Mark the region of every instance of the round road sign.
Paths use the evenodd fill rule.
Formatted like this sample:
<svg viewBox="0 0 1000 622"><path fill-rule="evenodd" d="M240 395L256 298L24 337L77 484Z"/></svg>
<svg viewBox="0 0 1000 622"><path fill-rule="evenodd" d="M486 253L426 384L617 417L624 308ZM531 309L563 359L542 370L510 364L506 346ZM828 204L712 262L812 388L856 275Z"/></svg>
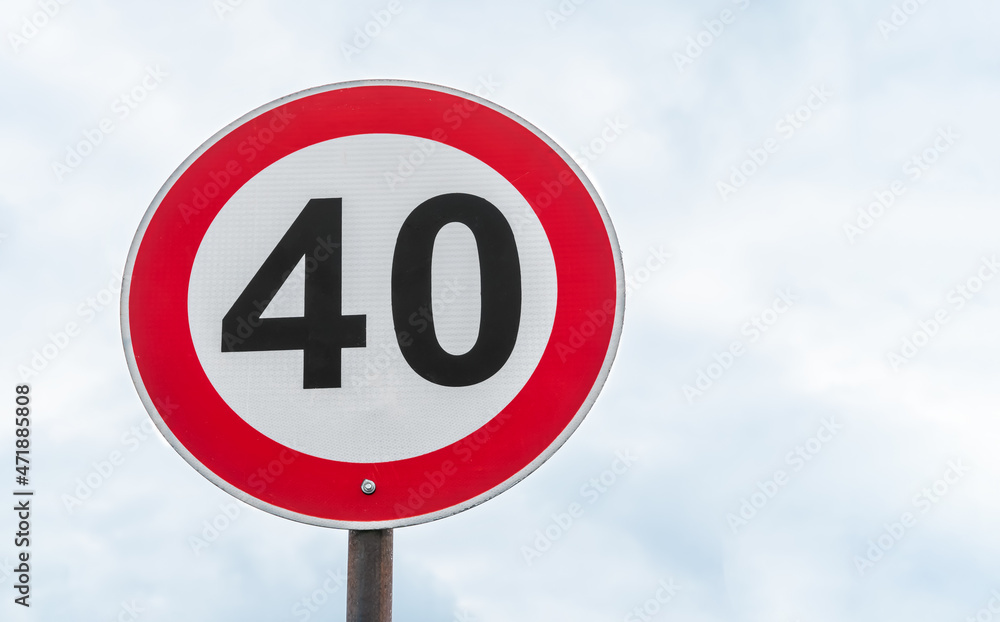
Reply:
<svg viewBox="0 0 1000 622"><path fill-rule="evenodd" d="M593 403L610 369L621 330L625 288L617 241L601 199L578 165L548 137L518 116L482 98L443 87L411 82L373 81L329 85L291 95L253 111L212 137L177 169L149 206L130 249L122 297L123 339L132 377L146 409L173 447L206 478L251 505L305 523L351 529L387 528L429 521L472 507L514 485L554 453L577 427Z"/></svg>

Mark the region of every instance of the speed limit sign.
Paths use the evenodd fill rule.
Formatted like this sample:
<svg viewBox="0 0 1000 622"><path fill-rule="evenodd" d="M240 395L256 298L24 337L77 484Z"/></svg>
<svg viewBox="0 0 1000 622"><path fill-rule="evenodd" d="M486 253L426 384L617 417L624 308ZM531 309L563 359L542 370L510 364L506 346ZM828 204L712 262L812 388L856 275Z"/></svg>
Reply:
<svg viewBox="0 0 1000 622"><path fill-rule="evenodd" d="M621 331L625 289L617 240L601 199L578 165L547 136L519 117L479 97L443 87L411 82L368 81L330 85L294 94L254 110L209 139L176 170L149 206L130 249L122 298L123 341L133 381L151 417L175 449L209 480L250 505L305 523L351 529L382 529L435 520L479 504L523 479L561 446L590 409L610 369Z"/></svg>

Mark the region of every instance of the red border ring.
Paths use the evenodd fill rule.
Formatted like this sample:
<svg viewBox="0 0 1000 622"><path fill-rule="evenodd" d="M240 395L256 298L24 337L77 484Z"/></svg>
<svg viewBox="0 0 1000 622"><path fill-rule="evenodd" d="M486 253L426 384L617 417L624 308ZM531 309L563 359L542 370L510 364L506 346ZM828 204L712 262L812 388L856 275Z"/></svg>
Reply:
<svg viewBox="0 0 1000 622"><path fill-rule="evenodd" d="M222 489L255 507L304 523L348 529L390 528L430 521L473 507L519 482L556 451L581 422L604 384L616 351L623 321L625 288L620 253L614 231L598 193L576 163L548 137L520 117L480 97L441 86L405 81L366 81L334 84L302 91L256 109L210 138L173 173L147 209L130 249L122 293L122 336L131 375L147 411L172 446L197 470ZM540 363L518 395L487 424L458 442L420 456L383 463L353 463L328 460L295 451L259 433L236 414L212 387L195 353L188 322L188 285L194 258L210 223L236 190L271 163L310 145L339 137L367 133L402 134L445 143L483 161L510 182L527 200L546 232L556 264L558 295L554 326ZM378 491L369 497L359 489L364 478L377 481Z"/></svg>

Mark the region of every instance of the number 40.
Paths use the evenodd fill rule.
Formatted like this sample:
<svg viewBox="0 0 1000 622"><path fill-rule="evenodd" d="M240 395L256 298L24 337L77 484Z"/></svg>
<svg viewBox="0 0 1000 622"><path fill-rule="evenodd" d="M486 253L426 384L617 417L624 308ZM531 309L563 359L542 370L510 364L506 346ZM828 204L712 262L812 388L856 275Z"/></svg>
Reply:
<svg viewBox="0 0 1000 622"><path fill-rule="evenodd" d="M429 381L443 386L468 386L484 381L499 371L510 357L517 338L521 308L521 284L520 265L514 235L505 217L491 202L471 194L453 193L440 195L423 202L406 217L396 241L391 272L391 302L394 327L402 355L413 371ZM366 315L342 315L342 198L322 198L309 201L222 319L222 352L303 350L303 389L341 387L341 349L366 347ZM476 342L468 352L456 355L446 352L437 340L433 318L431 268L435 240L439 231L449 223L461 223L470 229L476 241L480 268L481 296L479 330ZM328 258L307 263L304 285L304 311L302 317L259 318L302 257L314 251L317 238L333 241ZM423 309L430 327L402 343L409 316ZM243 333L242 339L235 336L242 323Z"/></svg>

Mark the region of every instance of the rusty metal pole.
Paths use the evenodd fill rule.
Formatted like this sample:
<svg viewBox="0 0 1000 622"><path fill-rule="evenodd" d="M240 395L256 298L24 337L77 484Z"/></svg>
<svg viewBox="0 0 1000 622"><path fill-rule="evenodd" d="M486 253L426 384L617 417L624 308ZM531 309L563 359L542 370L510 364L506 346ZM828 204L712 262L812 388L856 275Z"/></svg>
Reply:
<svg viewBox="0 0 1000 622"><path fill-rule="evenodd" d="M349 530L348 553L347 607L347 622L392 622L392 575L393 553L393 529L382 530Z"/></svg>

